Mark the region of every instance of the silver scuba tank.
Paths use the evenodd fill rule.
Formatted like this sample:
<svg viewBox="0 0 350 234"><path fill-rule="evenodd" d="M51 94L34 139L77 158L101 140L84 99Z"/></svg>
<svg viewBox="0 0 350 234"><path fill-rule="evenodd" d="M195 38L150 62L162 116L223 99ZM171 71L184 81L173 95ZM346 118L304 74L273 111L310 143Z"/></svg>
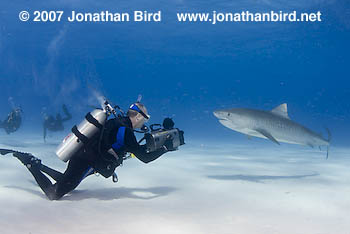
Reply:
<svg viewBox="0 0 350 234"><path fill-rule="evenodd" d="M96 109L87 114L82 122L77 126L76 125L72 128L72 132L64 138L62 142L56 150L56 154L62 161L67 162L77 151L81 149L84 144L88 143L89 140L102 129L108 117L107 111L103 109Z"/></svg>

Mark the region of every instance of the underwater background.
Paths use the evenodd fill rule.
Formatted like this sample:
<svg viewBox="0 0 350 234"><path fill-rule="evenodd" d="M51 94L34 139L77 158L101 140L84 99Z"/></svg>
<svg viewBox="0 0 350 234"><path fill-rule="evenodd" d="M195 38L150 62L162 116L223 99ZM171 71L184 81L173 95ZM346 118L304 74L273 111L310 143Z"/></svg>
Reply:
<svg viewBox="0 0 350 234"><path fill-rule="evenodd" d="M332 131L332 145L347 146L350 127L350 97L349 64L350 15L347 1L239 1L177 1L140 2L52 1L41 3L22 1L2 1L0 12L0 115L3 120L11 108L7 98L12 97L15 104L23 108L25 119L21 130L42 133L42 108L46 107L49 113L62 112L61 106L64 102L73 113L73 120L65 125L73 125L79 122L94 102L93 89L106 96L109 100L125 109L136 100L138 94L143 94L143 101L152 116L150 123L161 122L165 116L173 117L177 127L184 129L188 140L209 141L246 141L245 137L221 126L211 112L221 108L244 107L269 110L282 103L287 103L291 119L325 135L324 126ZM111 12L129 12L140 9L150 11L162 10L162 22L80 23L58 22L54 23L36 22L21 22L18 18L18 13L23 10L54 10L92 12L107 10ZM227 12L238 12L245 9L254 12L277 11L322 12L322 22L263 22L219 23L215 25L208 23L191 23L177 22L176 12L209 12L213 10ZM21 131L14 133L20 137ZM66 126L68 133L71 126Z"/></svg>
<svg viewBox="0 0 350 234"><path fill-rule="evenodd" d="M68 0L45 1L1 0L0 8L0 120L4 120L13 107L21 106L23 113L23 121L20 130L8 135L0 128L0 147L32 153L46 165L63 172L68 166L55 155L56 147L70 131L72 126L81 122L87 112L98 105L96 94L105 96L109 101L125 110L141 95L151 117L149 123L161 123L164 117L172 117L176 126L185 132L185 144L176 151L168 153L147 165L136 159L128 159L116 171L120 180L116 184L100 176L91 176L82 182L77 189L57 201L48 200L28 171L18 160L10 155L0 156L0 232L8 234L86 233L203 234L253 234L321 234L350 233L350 172L349 168L350 96L349 66L350 58L350 5L348 0L242 0L232 1L224 0L114 1ZM213 114L213 110L240 107L270 110L283 103L287 103L290 118L327 138L326 126L333 134L328 160L325 149L286 144L277 145L266 139L254 138L250 140L245 136L221 125ZM29 12L51 10L90 12L131 12L137 10L152 12L162 11L162 22L80 23L19 21L19 12L25 10ZM214 12L265 11L322 12L321 22L291 22L191 23L177 22L176 12ZM45 144L43 140L43 113L63 115L62 104L66 104L74 118L64 123L64 131L50 133Z"/></svg>

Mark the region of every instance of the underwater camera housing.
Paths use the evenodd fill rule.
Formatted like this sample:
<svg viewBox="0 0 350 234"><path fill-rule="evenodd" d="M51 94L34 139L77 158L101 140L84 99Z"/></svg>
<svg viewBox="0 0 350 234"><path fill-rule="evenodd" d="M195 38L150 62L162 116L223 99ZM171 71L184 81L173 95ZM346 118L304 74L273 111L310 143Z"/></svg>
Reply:
<svg viewBox="0 0 350 234"><path fill-rule="evenodd" d="M154 124L150 125L150 132L145 133L144 138L142 138L146 140L146 151L148 152L152 152L157 150L163 147L164 144L167 139L171 139L172 141L173 146L174 150L177 150L180 145L184 145L185 144L184 139L184 131L177 129L179 128L174 128L174 122L169 118L165 118L162 125L158 124Z"/></svg>

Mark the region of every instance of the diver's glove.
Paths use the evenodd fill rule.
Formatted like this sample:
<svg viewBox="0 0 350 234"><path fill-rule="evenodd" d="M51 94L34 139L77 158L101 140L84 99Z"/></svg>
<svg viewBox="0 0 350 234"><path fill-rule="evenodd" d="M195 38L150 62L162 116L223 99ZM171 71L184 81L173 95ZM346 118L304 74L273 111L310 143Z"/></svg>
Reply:
<svg viewBox="0 0 350 234"><path fill-rule="evenodd" d="M174 149L173 142L172 138L169 138L165 140L163 147L168 151L175 151L176 149L175 147Z"/></svg>

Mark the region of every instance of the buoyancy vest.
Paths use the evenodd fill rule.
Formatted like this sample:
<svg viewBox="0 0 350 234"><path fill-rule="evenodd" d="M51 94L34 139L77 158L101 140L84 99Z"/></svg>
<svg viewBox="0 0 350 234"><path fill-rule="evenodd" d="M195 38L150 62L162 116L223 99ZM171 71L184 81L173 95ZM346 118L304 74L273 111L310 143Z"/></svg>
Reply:
<svg viewBox="0 0 350 234"><path fill-rule="evenodd" d="M97 172L107 178L113 175L115 168L121 164L126 153L125 148L125 134L127 126L124 124L123 119L111 119L106 122L102 135L102 138L97 141L94 145L94 149L97 150L97 154L92 161L92 166L95 170Z"/></svg>

